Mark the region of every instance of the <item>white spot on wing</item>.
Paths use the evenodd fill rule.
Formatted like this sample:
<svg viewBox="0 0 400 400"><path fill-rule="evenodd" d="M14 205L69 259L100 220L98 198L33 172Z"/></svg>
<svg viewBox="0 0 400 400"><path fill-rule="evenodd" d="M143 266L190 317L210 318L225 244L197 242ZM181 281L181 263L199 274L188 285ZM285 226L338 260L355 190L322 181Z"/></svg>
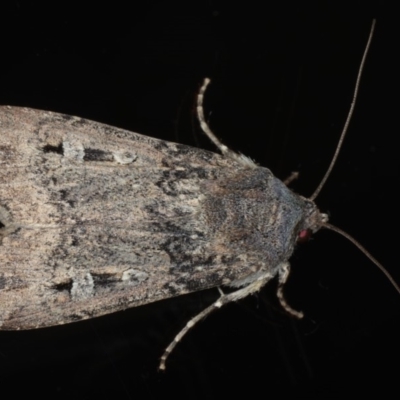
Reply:
<svg viewBox="0 0 400 400"><path fill-rule="evenodd" d="M94 281L92 276L89 272L83 277L74 278L71 290L71 295L73 300L80 300L88 298L93 296L94 292Z"/></svg>
<svg viewBox="0 0 400 400"><path fill-rule="evenodd" d="M137 159L137 155L131 152L127 152L129 151L125 152L114 152L114 158L117 163L124 164L128 164L133 162Z"/></svg>
<svg viewBox="0 0 400 400"><path fill-rule="evenodd" d="M78 142L76 142L64 141L62 144L64 157L67 159L71 159L79 161L83 161L85 153L82 143Z"/></svg>
<svg viewBox="0 0 400 400"><path fill-rule="evenodd" d="M121 280L130 284L134 286L138 285L144 281L148 278L148 274L142 271L134 269L129 269L123 272Z"/></svg>

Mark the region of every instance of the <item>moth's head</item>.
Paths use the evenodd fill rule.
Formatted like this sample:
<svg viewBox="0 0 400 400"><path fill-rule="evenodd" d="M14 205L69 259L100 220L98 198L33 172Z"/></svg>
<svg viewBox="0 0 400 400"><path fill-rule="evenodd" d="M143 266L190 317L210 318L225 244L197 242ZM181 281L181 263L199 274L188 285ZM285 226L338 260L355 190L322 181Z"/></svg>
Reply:
<svg viewBox="0 0 400 400"><path fill-rule="evenodd" d="M312 235L328 222L328 215L320 212L314 201L310 200L306 198L303 198L305 205L305 216L301 227L298 234L297 241L299 243L303 243L308 241Z"/></svg>

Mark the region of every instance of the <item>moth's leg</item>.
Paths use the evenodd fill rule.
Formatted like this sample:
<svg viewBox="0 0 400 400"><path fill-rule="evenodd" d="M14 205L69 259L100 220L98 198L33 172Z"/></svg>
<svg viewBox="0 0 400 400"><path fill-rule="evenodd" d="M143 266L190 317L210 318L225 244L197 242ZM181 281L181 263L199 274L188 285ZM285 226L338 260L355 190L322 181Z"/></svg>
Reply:
<svg viewBox="0 0 400 400"><path fill-rule="evenodd" d="M246 167L256 168L257 166L251 159L241 154L236 153L230 149L219 140L211 130L205 120L204 113L203 104L204 94L208 85L210 82L210 78L205 78L203 84L200 89L197 98L197 113L200 125L203 131L221 152L225 156L233 159L241 164Z"/></svg>
<svg viewBox="0 0 400 400"><path fill-rule="evenodd" d="M234 301L236 301L260 290L273 276L269 273L261 274L257 279L246 286L231 293L225 294L219 289L221 294L220 298L215 302L188 321L186 325L178 334L165 350L159 365L160 370L165 370L165 364L168 357L178 343L187 332L198 322L213 311L220 308L224 305Z"/></svg>
<svg viewBox="0 0 400 400"><path fill-rule="evenodd" d="M289 306L289 305L285 299L283 293L283 287L287 280L290 272L290 263L288 262L283 262L279 267L279 283L277 292L277 296L282 307L290 314L296 317L297 318L303 318L303 313L295 310Z"/></svg>
<svg viewBox="0 0 400 400"><path fill-rule="evenodd" d="M298 179L299 175L299 172L295 171L291 173L289 177L284 180L283 183L287 186L293 181L297 179Z"/></svg>

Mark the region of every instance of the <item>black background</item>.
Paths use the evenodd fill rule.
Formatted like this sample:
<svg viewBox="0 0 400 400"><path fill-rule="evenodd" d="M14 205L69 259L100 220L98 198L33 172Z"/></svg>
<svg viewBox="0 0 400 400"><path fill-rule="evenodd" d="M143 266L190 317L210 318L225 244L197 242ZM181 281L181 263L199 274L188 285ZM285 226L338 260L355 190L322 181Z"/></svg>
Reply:
<svg viewBox="0 0 400 400"><path fill-rule="evenodd" d="M0 81L0 103L50 110L80 116L159 138L214 150L197 127L193 104L199 84L206 75L213 79L204 105L213 130L229 147L248 155L283 179L296 169L301 177L293 186L295 191L309 197L328 166L348 111L357 71L373 17L377 18L376 31L363 76L357 107L340 157L333 174L317 201L322 210L331 214L331 222L355 236L400 281L397 256L398 221L396 188L398 181L398 100L398 16L385 2L332 1L263 3L250 0L234 5L232 1L149 1L129 4L117 1L85 7L81 2L8 1L1 4ZM215 398L240 396L263 398L293 397L324 398L389 391L397 387L400 327L400 297L378 269L352 245L332 232L323 231L309 243L297 249L292 258L292 274L285 293L292 306L304 311L306 317L299 322L284 313L276 302L274 281L257 295L217 311L191 331L168 360L166 373L156 371L160 354L188 319L219 297L216 289L171 299L77 324L23 332L0 332L0 396L6 398L23 396L65 399Z"/></svg>

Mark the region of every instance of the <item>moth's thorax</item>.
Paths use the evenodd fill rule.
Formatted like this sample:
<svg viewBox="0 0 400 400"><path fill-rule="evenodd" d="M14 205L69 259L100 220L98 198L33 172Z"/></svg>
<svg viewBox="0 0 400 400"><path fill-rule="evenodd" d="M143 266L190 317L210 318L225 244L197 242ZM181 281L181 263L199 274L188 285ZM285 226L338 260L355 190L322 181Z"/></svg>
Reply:
<svg viewBox="0 0 400 400"><path fill-rule="evenodd" d="M204 209L210 225L214 231L215 237L220 238L231 251L237 254L246 254L247 259L264 264L274 271L281 261L289 259L292 253L300 231L309 228L313 230L317 229L320 214L314 203L294 193L267 169L259 167L255 169L244 169L237 172L235 177L230 176L229 179L220 178L213 182L207 182L203 192L207 194Z"/></svg>

